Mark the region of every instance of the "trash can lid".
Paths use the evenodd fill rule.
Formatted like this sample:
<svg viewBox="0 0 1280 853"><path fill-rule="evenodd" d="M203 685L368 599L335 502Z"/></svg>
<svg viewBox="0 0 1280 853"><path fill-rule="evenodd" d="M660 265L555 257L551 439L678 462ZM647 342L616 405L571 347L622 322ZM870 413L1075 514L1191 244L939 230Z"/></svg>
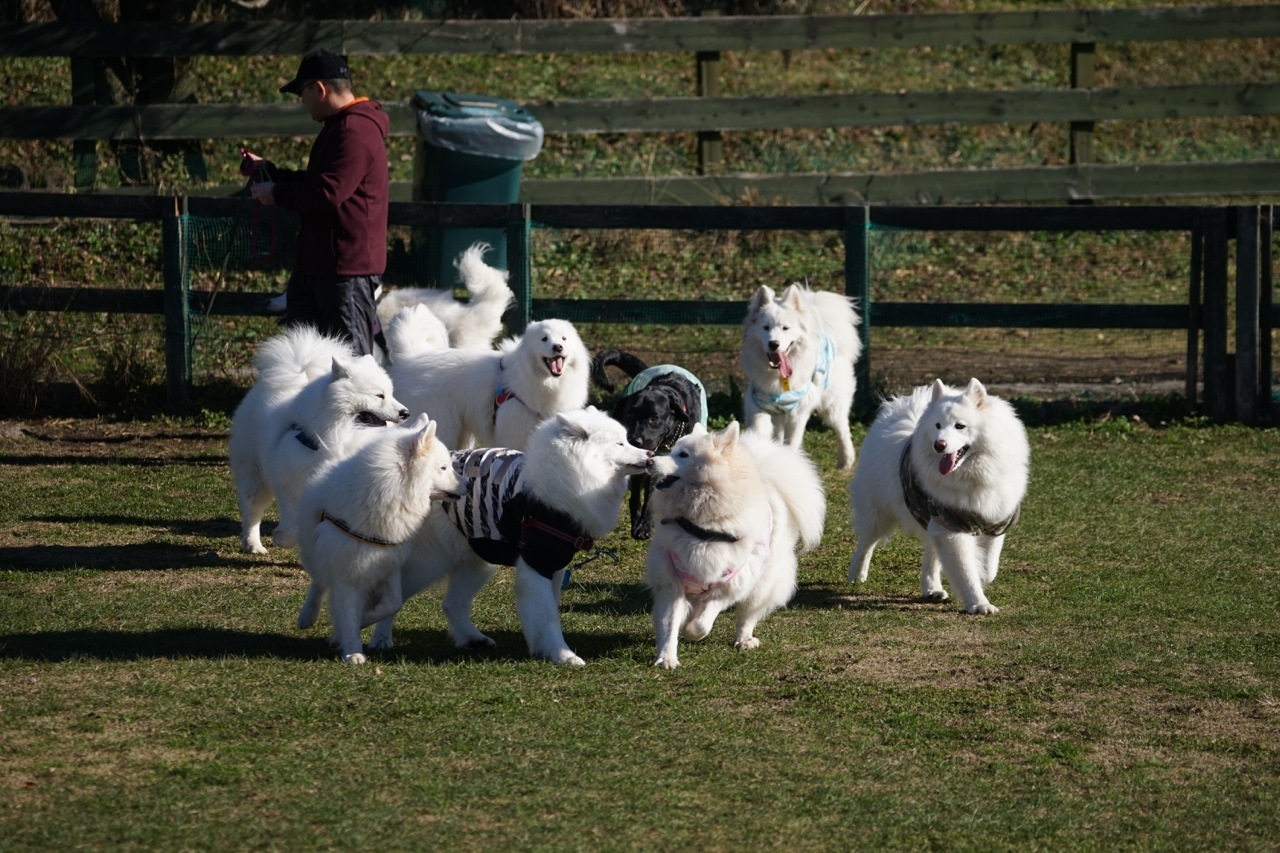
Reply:
<svg viewBox="0 0 1280 853"><path fill-rule="evenodd" d="M418 91L412 101L417 110L418 130L424 140L435 147L469 154L501 159L532 160L540 150L543 139L543 126L526 110L513 102L486 96Z"/></svg>
<svg viewBox="0 0 1280 853"><path fill-rule="evenodd" d="M534 121L533 116L521 106L511 101L483 95L420 90L414 94L413 103L414 107L425 111L433 116L448 118L480 118L503 117L518 121Z"/></svg>

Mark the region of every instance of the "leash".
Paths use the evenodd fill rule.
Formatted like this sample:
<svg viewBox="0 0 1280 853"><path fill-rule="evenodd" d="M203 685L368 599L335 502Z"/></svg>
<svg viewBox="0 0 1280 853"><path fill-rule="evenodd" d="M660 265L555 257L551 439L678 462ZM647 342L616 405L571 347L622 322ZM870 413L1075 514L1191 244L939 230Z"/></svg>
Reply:
<svg viewBox="0 0 1280 853"><path fill-rule="evenodd" d="M619 561L617 556L613 551L606 549L596 549L592 555L567 568L563 577L561 589L567 589L570 584L573 571L598 559L603 556L611 559L616 565Z"/></svg>

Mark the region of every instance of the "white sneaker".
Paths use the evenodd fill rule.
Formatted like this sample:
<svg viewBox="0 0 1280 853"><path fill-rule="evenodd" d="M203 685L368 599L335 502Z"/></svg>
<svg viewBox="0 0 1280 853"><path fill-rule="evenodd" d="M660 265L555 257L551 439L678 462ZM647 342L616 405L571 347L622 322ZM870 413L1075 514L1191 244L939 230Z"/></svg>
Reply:
<svg viewBox="0 0 1280 853"><path fill-rule="evenodd" d="M284 313L287 305L287 293L282 293L271 298L267 304L267 310L273 313Z"/></svg>

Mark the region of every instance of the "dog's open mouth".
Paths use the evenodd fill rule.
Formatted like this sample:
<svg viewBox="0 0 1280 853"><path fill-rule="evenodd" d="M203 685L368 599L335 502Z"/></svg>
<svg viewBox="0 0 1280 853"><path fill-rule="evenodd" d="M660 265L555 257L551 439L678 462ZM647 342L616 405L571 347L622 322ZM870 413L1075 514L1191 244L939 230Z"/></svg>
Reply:
<svg viewBox="0 0 1280 853"><path fill-rule="evenodd" d="M663 490L668 489L681 479L676 475L672 474L661 478L654 483L655 488Z"/></svg>
<svg viewBox="0 0 1280 853"><path fill-rule="evenodd" d="M386 419L372 412L366 411L362 411L356 415L356 422L361 425L375 427L385 427L389 423Z"/></svg>
<svg viewBox="0 0 1280 853"><path fill-rule="evenodd" d="M789 357L785 351L767 351L767 357L771 368L778 370L781 378L788 379L792 376L793 370Z"/></svg>
<svg viewBox="0 0 1280 853"><path fill-rule="evenodd" d="M558 377L562 375L565 367L565 357L561 355L556 356L543 359L551 375Z"/></svg>
<svg viewBox="0 0 1280 853"><path fill-rule="evenodd" d="M938 469L941 475L946 476L958 467L970 448L970 445L964 445L953 453L943 454L940 458Z"/></svg>

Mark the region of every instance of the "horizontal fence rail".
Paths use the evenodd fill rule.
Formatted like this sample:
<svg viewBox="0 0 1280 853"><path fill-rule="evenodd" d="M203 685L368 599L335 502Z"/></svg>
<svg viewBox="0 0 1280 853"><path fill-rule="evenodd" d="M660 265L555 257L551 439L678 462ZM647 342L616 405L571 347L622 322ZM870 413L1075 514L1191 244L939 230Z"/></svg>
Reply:
<svg viewBox="0 0 1280 853"><path fill-rule="evenodd" d="M905 207L648 206L504 205L419 202L391 204L390 223L397 226L502 228L506 233L511 282L517 301L513 326L521 328L534 318L557 316L574 322L690 324L738 324L743 319L742 303L694 300L533 299L530 238L532 228L720 231L743 230L837 231L845 237L846 292L859 300L866 354L858 363L861 411L870 405L871 332L875 326L1186 329L1188 342L1187 399L1195 404L1200 341L1203 345L1203 406L1211 415L1258 423L1271 419L1271 338L1280 314L1272 300L1271 252L1273 219L1271 206ZM1193 237L1187 264L1188 298L1184 305L873 302L870 291L870 233L876 229L928 231L1031 232L1181 231ZM255 216L253 203L244 199L176 198L0 192L0 217L76 217L159 221L163 224L164 290L130 292L105 289L0 285L0 307L9 310L111 311L166 314L170 395L181 401L191 380L190 315L260 315L266 312L260 294L230 293L204 294L190 290L189 262L179 251L182 214L243 219ZM1230 247L1235 243L1235 353L1228 352L1230 317Z"/></svg>
<svg viewBox="0 0 1280 853"><path fill-rule="evenodd" d="M376 55L612 53L910 48L928 46L972 46L1128 42L1199 39L1280 37L1280 9L1268 4L1234 6L1057 10L1021 12L797 16L751 16L639 19L457 21L390 21L316 20L292 22L244 22L116 24L6 24L0 27L0 54L15 56L65 56L76 58L199 56L299 55L321 45L348 55Z"/></svg>
<svg viewBox="0 0 1280 853"><path fill-rule="evenodd" d="M593 53L688 53L699 66L699 91L689 97L550 100L520 104L540 120L547 134L696 133L701 176L604 179L535 179L524 181L519 200L539 204L717 204L748 197L794 204L876 204L1001 203L1280 194L1280 169L1274 161L1116 166L1093 164L1091 136L1097 122L1280 116L1280 85L1269 80L1205 85L1094 87L1094 48L1107 43L1280 37L1280 6L1264 5L939 14L705 17L699 18L525 21L325 21L164 24L0 24L0 56L64 56L72 59L73 105L0 107L0 138L72 141L76 151L76 186L87 190L96 182L96 142L311 136L315 124L293 104L94 104L92 69L117 57L298 55L320 45L353 55L519 55ZM719 133L789 129L943 125L1032 124L1040 122L1070 125L1069 165L898 173L774 175L721 174ZM718 97L718 59L723 52L1055 45L1071 46L1070 89L931 92L855 92L786 96ZM409 103L386 102L394 136L415 135L416 117ZM412 186L397 186L396 198L412 198Z"/></svg>

